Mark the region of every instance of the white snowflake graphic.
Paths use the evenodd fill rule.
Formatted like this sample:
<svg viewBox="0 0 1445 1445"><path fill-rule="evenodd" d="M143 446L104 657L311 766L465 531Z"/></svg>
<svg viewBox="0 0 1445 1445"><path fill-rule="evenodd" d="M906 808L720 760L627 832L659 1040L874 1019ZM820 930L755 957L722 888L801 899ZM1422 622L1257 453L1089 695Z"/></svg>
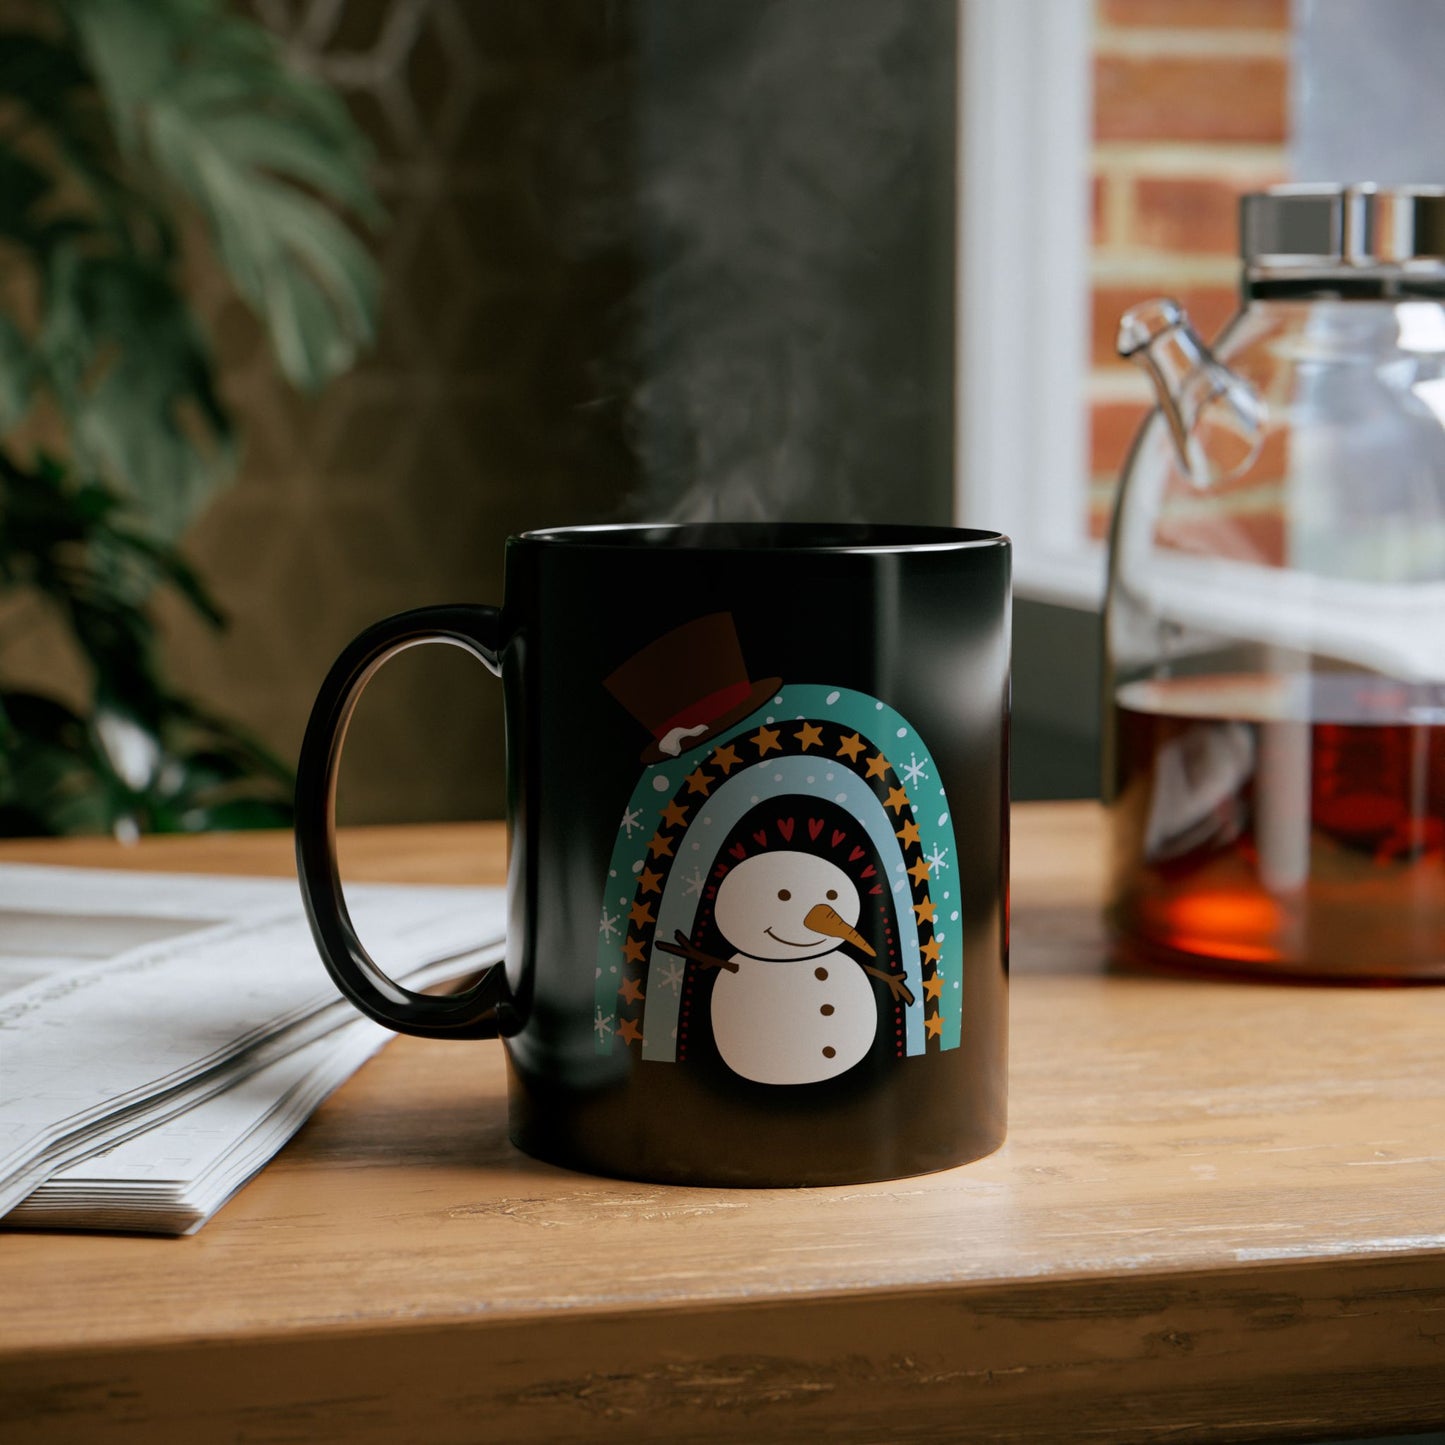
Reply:
<svg viewBox="0 0 1445 1445"><path fill-rule="evenodd" d="M927 781L929 776L923 769L928 765L929 760L926 756L920 763L915 752L910 751L911 762L901 768L902 776L910 787L917 787L921 781Z"/></svg>
<svg viewBox="0 0 1445 1445"><path fill-rule="evenodd" d="M604 904L601 914L601 919L599 925L599 934L604 938L610 941L619 931L618 926L620 915L609 915Z"/></svg>
<svg viewBox="0 0 1445 1445"><path fill-rule="evenodd" d="M621 827L626 830L626 835L630 840L634 830L642 828L641 815L641 809L636 810L625 810L622 820Z"/></svg>
<svg viewBox="0 0 1445 1445"><path fill-rule="evenodd" d="M936 875L950 866L945 860L949 850L941 848L935 843L932 854L924 855L931 871Z"/></svg>
<svg viewBox="0 0 1445 1445"><path fill-rule="evenodd" d="M598 1036L599 1042L603 1041L614 1031L614 1015L610 1014L604 1015L598 1005L593 1026Z"/></svg>
<svg viewBox="0 0 1445 1445"><path fill-rule="evenodd" d="M684 964L680 961L669 961L660 964L654 973L656 987L670 987L675 993L679 993L683 982L684 974Z"/></svg>
<svg viewBox="0 0 1445 1445"><path fill-rule="evenodd" d="M701 870L695 867L691 876L683 880L685 885L684 896L691 895L701 896L705 881Z"/></svg>

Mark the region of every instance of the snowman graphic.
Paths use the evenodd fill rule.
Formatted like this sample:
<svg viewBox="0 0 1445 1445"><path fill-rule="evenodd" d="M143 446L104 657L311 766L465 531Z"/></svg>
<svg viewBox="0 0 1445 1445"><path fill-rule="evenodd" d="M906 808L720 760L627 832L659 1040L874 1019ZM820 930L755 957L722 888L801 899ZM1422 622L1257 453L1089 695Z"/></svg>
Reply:
<svg viewBox="0 0 1445 1445"><path fill-rule="evenodd" d="M894 1004L915 1002L902 972L879 966L880 949L859 931L864 895L842 863L796 846L814 835L824 848L847 843L846 856L863 855L848 827L813 828L816 817L796 821L798 797L753 810L738 832L761 842L759 850L724 868L715 894L698 912L693 930L702 947L678 929L672 943L657 941L655 948L685 958L694 970L715 973L708 991L704 976L693 973L689 997L706 994L713 1043L723 1063L737 1075L760 1083L786 1085L818 1082L851 1070L873 1050L884 1011L891 1021ZM894 955L891 907L874 910L882 923L877 942ZM688 1057L689 1008L686 1002L678 1055ZM771 813L774 847L769 845L769 827L760 821ZM711 953L706 945L715 937L726 946ZM782 838L791 818L793 839Z"/></svg>
<svg viewBox="0 0 1445 1445"><path fill-rule="evenodd" d="M640 757L643 769L623 815L601 895L594 1026L599 1053L625 1047L647 1060L702 1067L711 1059L730 1076L771 1087L825 1086L871 1059L884 1064L960 1046L962 957L952 820L929 753L905 719L880 700L846 689L749 678L731 615L719 612L678 627L626 661L603 684L651 735Z"/></svg>

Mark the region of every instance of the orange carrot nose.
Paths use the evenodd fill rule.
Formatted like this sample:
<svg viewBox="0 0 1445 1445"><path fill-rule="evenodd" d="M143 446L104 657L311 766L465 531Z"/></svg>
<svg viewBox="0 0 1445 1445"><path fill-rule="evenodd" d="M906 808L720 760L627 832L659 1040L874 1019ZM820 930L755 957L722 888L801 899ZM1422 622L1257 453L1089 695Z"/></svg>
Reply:
<svg viewBox="0 0 1445 1445"><path fill-rule="evenodd" d="M811 908L804 918L805 926L817 932L841 938L851 943L870 956L876 956L876 950L828 904L820 903Z"/></svg>

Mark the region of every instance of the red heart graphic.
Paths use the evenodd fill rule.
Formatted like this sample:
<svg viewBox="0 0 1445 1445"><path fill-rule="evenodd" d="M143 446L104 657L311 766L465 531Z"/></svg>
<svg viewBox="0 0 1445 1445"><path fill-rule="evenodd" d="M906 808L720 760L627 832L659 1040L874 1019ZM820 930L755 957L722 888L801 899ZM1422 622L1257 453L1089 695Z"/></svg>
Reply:
<svg viewBox="0 0 1445 1445"><path fill-rule="evenodd" d="M870 863L865 869L861 870L860 877L865 878L876 876L876 868Z"/></svg>
<svg viewBox="0 0 1445 1445"><path fill-rule="evenodd" d="M741 842L733 844L729 851L732 855L738 859L742 859L746 857L746 848Z"/></svg>
<svg viewBox="0 0 1445 1445"><path fill-rule="evenodd" d="M715 868L713 876L720 878L726 875L729 867L725 864L720 864Z"/></svg>
<svg viewBox="0 0 1445 1445"><path fill-rule="evenodd" d="M831 839L832 846L836 848L841 842L845 840L845 833L840 830L834 830Z"/></svg>
<svg viewBox="0 0 1445 1445"><path fill-rule="evenodd" d="M808 829L810 838L816 841L820 835L823 828L823 820L818 818L810 818L808 821Z"/></svg>
<svg viewBox="0 0 1445 1445"><path fill-rule="evenodd" d="M793 836L795 825L795 820L790 817L778 821L778 830L782 836L786 841L790 842Z"/></svg>
<svg viewBox="0 0 1445 1445"><path fill-rule="evenodd" d="M758 830L752 835L755 841L762 847L767 847L767 839L765 830Z"/></svg>
<svg viewBox="0 0 1445 1445"><path fill-rule="evenodd" d="M869 891L870 895L880 894L882 892L881 885L874 885Z"/></svg>
<svg viewBox="0 0 1445 1445"><path fill-rule="evenodd" d="M855 846L849 856L849 861L855 861L864 856L864 852L860 846Z"/></svg>

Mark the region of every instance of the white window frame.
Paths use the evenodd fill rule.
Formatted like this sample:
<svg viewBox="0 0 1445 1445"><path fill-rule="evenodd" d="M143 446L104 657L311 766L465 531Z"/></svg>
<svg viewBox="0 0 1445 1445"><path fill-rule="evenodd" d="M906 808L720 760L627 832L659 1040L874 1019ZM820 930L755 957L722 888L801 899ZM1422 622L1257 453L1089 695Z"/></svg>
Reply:
<svg viewBox="0 0 1445 1445"><path fill-rule="evenodd" d="M960 524L1004 531L1014 540L1014 591L1032 599L1091 609L1103 604L1105 548L1088 537L1088 330L1092 105L1092 0L959 0L959 167L957 239L960 248L956 333L955 515Z"/></svg>

